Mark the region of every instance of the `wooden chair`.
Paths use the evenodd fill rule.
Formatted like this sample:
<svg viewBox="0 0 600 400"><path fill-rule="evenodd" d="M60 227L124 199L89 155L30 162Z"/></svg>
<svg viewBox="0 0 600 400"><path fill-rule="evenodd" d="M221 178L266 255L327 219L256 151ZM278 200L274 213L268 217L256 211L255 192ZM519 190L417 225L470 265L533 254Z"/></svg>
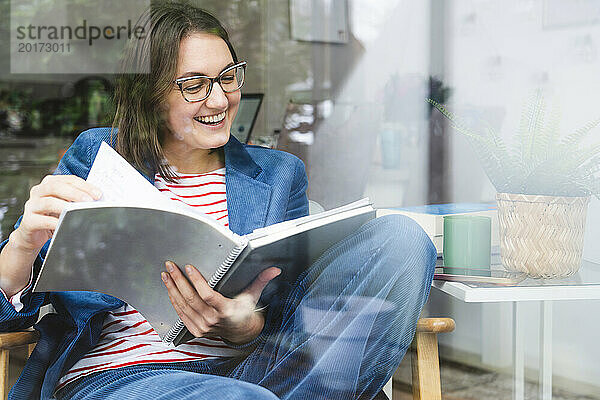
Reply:
<svg viewBox="0 0 600 400"><path fill-rule="evenodd" d="M6 399L9 391L8 382L9 372L10 350L27 346L27 356L31 355L39 338L39 333L34 330L28 330L26 331L0 333L0 400Z"/></svg>
<svg viewBox="0 0 600 400"><path fill-rule="evenodd" d="M441 400L441 389L437 338L437 334L441 332L450 332L454 330L455 322L450 318L421 318L417 324L416 333L411 347L412 363L412 377L413 399L426 400ZM31 330L15 332L0 333L0 400L4 400L8 394L9 358L10 351L15 348L27 346L29 355L31 354L39 337L38 332ZM391 399L391 387L388 388L386 395Z"/></svg>
<svg viewBox="0 0 600 400"><path fill-rule="evenodd" d="M412 380L413 400L441 400L441 386L439 362L437 334L444 332L452 332L455 328L455 321L450 318L420 318L417 323L416 333L411 348Z"/></svg>

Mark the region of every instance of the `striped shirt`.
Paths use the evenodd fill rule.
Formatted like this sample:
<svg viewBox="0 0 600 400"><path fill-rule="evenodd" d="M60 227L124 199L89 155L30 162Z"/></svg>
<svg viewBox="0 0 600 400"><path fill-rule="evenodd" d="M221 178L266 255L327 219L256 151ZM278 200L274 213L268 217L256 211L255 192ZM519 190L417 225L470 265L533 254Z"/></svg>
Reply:
<svg viewBox="0 0 600 400"><path fill-rule="evenodd" d="M93 373L126 366L150 363L169 363L193 361L218 357L231 357L241 353L237 350L229 347L219 338L197 338L176 347L167 346L142 315L130 305L108 312L97 344L65 374L61 378L57 386L57 390L82 377ZM155 175L155 186L165 195L175 201L180 201L193 207L197 211L208 215L228 227L228 217L225 188L225 167L205 174L177 174L174 183L167 182L159 175Z"/></svg>
<svg viewBox="0 0 600 400"><path fill-rule="evenodd" d="M176 182L172 183L167 182L163 177L158 174L155 175L155 186L164 194L173 200L182 202L192 207L196 210L213 218L220 222L225 226L228 226L228 217L225 188L225 167L205 174L176 174Z"/></svg>

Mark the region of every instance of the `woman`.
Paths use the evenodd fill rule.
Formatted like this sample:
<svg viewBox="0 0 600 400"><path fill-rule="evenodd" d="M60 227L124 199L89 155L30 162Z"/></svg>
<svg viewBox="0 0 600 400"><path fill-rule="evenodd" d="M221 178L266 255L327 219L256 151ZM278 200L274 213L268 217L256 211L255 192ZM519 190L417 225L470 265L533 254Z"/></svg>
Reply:
<svg viewBox="0 0 600 400"><path fill-rule="evenodd" d="M303 165L295 156L269 149L243 145L229 134L238 108L246 64L238 60L225 30L213 16L188 5L168 4L153 6L145 19L146 37L128 50L124 70L150 63L149 74L122 74L117 84L115 130L100 127L82 133L61 160L56 175L47 177L32 189L22 217L0 252L1 331L20 329L33 325L43 304L52 303L56 313L46 315L36 326L42 337L11 394L12 398L107 399L155 398L160 399L234 399L319 398L328 399L373 398L396 369L413 337L416 321L429 292L436 252L424 232L412 221L396 216L376 219L331 248L265 310L255 309L263 287L280 273L276 267L265 271L241 294L232 300L212 291L195 267L188 265L185 276L169 261L161 275L173 306L195 339L175 349L164 346L138 311L112 296L87 292L30 293L30 285L39 270L59 214L68 202L97 200L102 193L84 181L102 140L112 145L153 184L175 201L184 201L216 219L238 234L250 233L253 229L307 214L307 180Z"/></svg>

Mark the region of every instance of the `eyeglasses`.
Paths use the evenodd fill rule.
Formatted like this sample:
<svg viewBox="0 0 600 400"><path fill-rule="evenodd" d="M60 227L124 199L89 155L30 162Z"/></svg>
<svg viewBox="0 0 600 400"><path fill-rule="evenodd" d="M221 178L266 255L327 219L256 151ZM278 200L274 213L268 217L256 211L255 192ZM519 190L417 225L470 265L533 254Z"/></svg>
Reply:
<svg viewBox="0 0 600 400"><path fill-rule="evenodd" d="M237 91L243 86L245 75L246 62L241 62L227 68L221 72L218 76L213 78L205 76L195 76L179 78L174 81L178 86L182 95L187 102L198 102L208 98L212 90L214 82L218 82L224 93L231 93Z"/></svg>

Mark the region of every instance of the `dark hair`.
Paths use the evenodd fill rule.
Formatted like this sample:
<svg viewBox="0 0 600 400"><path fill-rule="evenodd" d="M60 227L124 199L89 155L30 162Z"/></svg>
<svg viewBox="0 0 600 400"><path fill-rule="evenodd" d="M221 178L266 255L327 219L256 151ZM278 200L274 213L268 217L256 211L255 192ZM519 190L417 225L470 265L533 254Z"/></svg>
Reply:
<svg viewBox="0 0 600 400"><path fill-rule="evenodd" d="M116 113L112 128L118 127L116 150L134 166L146 173L158 172L169 181L174 177L169 166L163 163L164 157L162 146L166 124L160 111L168 94L173 88L180 45L183 39L194 33L208 33L219 37L225 41L235 62L239 61L225 29L217 19L206 11L186 3L174 2L152 4L137 23L145 29L141 39L132 39L126 48L121 66L121 73L117 79L115 94Z"/></svg>

